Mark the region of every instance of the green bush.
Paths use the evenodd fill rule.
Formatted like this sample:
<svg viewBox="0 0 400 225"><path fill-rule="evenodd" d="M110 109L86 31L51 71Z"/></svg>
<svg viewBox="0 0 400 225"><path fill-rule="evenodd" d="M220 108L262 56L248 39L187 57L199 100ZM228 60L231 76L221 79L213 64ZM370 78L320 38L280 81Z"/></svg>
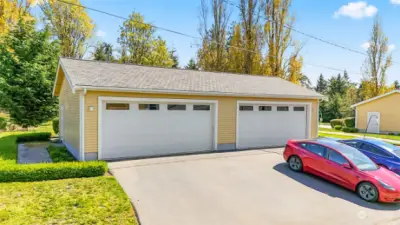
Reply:
<svg viewBox="0 0 400 225"><path fill-rule="evenodd" d="M7 126L7 118L3 117L0 117L0 130L5 130Z"/></svg>
<svg viewBox="0 0 400 225"><path fill-rule="evenodd" d="M59 118L55 118L54 120L53 118L52 124L53 130L55 134L59 134Z"/></svg>
<svg viewBox="0 0 400 225"><path fill-rule="evenodd" d="M50 145L48 148L48 151L51 158L53 162L57 163L58 162L69 162L76 161L75 159L66 148L67 147L61 146Z"/></svg>
<svg viewBox="0 0 400 225"><path fill-rule="evenodd" d="M395 133L391 132L389 132L388 135L397 135Z"/></svg>
<svg viewBox="0 0 400 225"><path fill-rule="evenodd" d="M53 163L34 164L28 165L5 165L0 167L0 182L29 182L36 181L53 180L73 178L92 177L103 176L107 170L107 166L106 162L102 161L95 161L91 162L75 162Z"/></svg>
<svg viewBox="0 0 400 225"><path fill-rule="evenodd" d="M358 131L358 129L357 128L347 127L342 127L342 129L340 129L344 132L349 133L357 133Z"/></svg>
<svg viewBox="0 0 400 225"><path fill-rule="evenodd" d="M336 130L341 130L342 128L342 126L340 125L335 125L334 128Z"/></svg>
<svg viewBox="0 0 400 225"><path fill-rule="evenodd" d="M340 126L344 126L343 121L342 119L334 119L330 121L330 124L332 128L335 128L335 126L340 125Z"/></svg>
<svg viewBox="0 0 400 225"><path fill-rule="evenodd" d="M47 132L39 132L37 133L31 133L18 135L16 140L18 143L23 142L27 142L44 141L49 141L50 137L51 137L51 133Z"/></svg>
<svg viewBox="0 0 400 225"><path fill-rule="evenodd" d="M355 118L353 117L346 117L348 118L344 118L343 121L343 122L346 127L353 128L355 127Z"/></svg>

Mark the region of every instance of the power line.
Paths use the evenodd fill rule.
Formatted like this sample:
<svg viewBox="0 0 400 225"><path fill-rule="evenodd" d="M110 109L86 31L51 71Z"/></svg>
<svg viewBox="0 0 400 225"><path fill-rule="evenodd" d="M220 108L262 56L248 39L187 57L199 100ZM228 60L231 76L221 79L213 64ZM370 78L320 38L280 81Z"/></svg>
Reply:
<svg viewBox="0 0 400 225"><path fill-rule="evenodd" d="M64 1L65 0L57 0L58 2L83 8L100 13L107 15L124 20L128 20L130 18L128 18L114 14L104 11L93 8L78 4ZM200 37L195 36L187 34L177 31L162 27L151 24L138 21L134 21L141 24L150 26L156 29L161 30L194 39L202 40L202 38ZM259 52L239 47L226 44L222 44L214 41L211 41L218 45L223 45L227 47L236 49L244 51L258 54ZM338 71L344 71L344 69L340 69L332 67L321 65L310 63L303 62L303 64L311 66L323 68ZM361 73L351 72L355 74L361 75ZM234 3L229 3L232 4Z"/></svg>

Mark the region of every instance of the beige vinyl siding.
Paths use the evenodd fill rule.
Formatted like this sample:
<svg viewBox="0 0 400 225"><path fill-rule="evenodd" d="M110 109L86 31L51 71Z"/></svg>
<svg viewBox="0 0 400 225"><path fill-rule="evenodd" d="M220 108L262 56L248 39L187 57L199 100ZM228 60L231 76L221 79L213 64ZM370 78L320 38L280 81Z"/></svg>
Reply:
<svg viewBox="0 0 400 225"><path fill-rule="evenodd" d="M358 106L356 107L357 117L357 128L360 129L365 130L367 126L368 112L380 112L380 131L385 132L400 132L400 122L399 118L400 112L400 93L395 93L375 100Z"/></svg>
<svg viewBox="0 0 400 225"><path fill-rule="evenodd" d="M317 137L317 110L318 100L281 99L255 98L230 97L212 96L175 95L167 94L153 94L135 93L113 92L100 92L88 91L85 97L85 113L84 111L85 119L85 152L98 152L98 97L101 96L123 97L142 98L158 98L181 99L217 100L219 105L218 106L218 144L231 144L236 143L236 109L238 100L243 101L247 100L250 101L275 101L302 102L307 102L312 103L312 107L311 111L312 115L311 128L311 133L312 137ZM89 111L90 106L94 107L94 111Z"/></svg>
<svg viewBox="0 0 400 225"><path fill-rule="evenodd" d="M80 99L79 94L73 94L67 80L64 77L61 87L59 98L59 104L64 106L64 142L73 148L79 156L80 146L80 110L79 112L80 106ZM61 125L60 128L61 130Z"/></svg>

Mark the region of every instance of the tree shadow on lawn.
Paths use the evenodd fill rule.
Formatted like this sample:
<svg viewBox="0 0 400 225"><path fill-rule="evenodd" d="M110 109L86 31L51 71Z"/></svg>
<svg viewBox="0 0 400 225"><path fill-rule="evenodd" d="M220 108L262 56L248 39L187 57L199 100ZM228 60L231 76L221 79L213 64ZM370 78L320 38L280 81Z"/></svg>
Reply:
<svg viewBox="0 0 400 225"><path fill-rule="evenodd" d="M378 203L373 203L367 202L358 197L356 193L349 190L338 185L332 183L314 175L306 173L298 173L291 170L287 165L287 163L281 163L274 166L273 169L284 175L285 175L300 183L317 191L325 194L331 197L336 198L340 198L347 201L358 205L362 207L376 210L389 211L394 211L400 209L400 204Z"/></svg>

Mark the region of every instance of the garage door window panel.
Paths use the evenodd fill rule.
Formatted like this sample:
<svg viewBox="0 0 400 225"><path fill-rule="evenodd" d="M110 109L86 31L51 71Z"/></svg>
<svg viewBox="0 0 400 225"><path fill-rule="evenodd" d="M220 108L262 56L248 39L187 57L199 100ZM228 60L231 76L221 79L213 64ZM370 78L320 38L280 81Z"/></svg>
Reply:
<svg viewBox="0 0 400 225"><path fill-rule="evenodd" d="M305 111L305 107L303 106L299 107L301 106L295 106L293 109L293 111L297 112L301 112Z"/></svg>
<svg viewBox="0 0 400 225"><path fill-rule="evenodd" d="M127 103L106 103L106 110L128 110L130 109L130 105Z"/></svg>
<svg viewBox="0 0 400 225"><path fill-rule="evenodd" d="M272 111L272 106L259 106L259 111Z"/></svg>
<svg viewBox="0 0 400 225"><path fill-rule="evenodd" d="M290 111L289 110L289 106L278 106L277 109L277 111L284 112Z"/></svg>
<svg viewBox="0 0 400 225"><path fill-rule="evenodd" d="M168 104L167 109L173 111L185 111L186 109L186 105L180 104Z"/></svg>
<svg viewBox="0 0 400 225"><path fill-rule="evenodd" d="M211 106L209 105L193 105L193 110L196 111L209 111L211 110Z"/></svg>
<svg viewBox="0 0 400 225"><path fill-rule="evenodd" d="M253 111L254 109L254 107L252 106L240 106L239 109L241 111Z"/></svg>
<svg viewBox="0 0 400 225"><path fill-rule="evenodd" d="M152 111L159 110L159 104L138 104L138 109L141 110L148 110Z"/></svg>

